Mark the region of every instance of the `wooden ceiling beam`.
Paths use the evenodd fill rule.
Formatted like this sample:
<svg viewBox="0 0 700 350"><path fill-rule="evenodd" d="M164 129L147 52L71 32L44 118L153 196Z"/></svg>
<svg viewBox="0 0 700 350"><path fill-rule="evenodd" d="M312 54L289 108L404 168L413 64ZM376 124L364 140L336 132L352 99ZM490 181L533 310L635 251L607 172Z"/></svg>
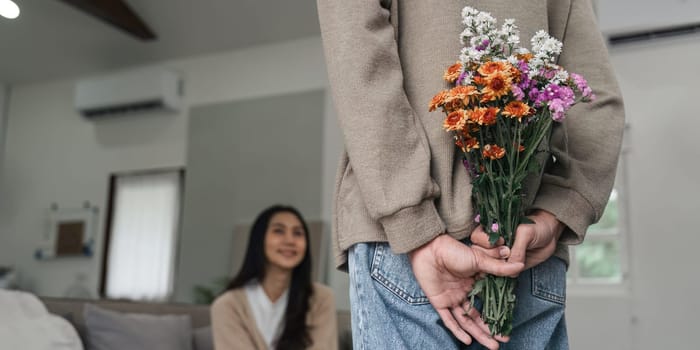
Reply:
<svg viewBox="0 0 700 350"><path fill-rule="evenodd" d="M134 12L124 0L58 0L71 5L100 19L142 40L146 41L155 40L156 36L143 20Z"/></svg>

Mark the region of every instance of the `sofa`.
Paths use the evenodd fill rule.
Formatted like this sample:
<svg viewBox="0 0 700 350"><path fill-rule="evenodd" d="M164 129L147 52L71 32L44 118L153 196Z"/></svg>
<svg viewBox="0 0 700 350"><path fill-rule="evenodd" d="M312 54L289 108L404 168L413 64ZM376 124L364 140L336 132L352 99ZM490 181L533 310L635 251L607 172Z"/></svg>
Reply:
<svg viewBox="0 0 700 350"><path fill-rule="evenodd" d="M106 326L114 328L115 321L104 322L105 318L122 322L126 328L139 328L137 332L147 332L154 334L160 331L163 327L157 325L155 330L150 329L151 326L143 326L148 319L152 321L157 320L161 323L166 322L174 323L180 321L184 318L189 329L189 336L176 341L190 341L192 345L182 348L196 350L212 350L213 346L211 333L209 305L166 303L156 303L113 300L93 300L62 298L42 297L41 299L50 313L61 316L66 319L74 326L87 350L89 350L88 343L88 337L85 316L97 318L103 324L110 323ZM350 318L349 311L339 309L337 315L338 324L339 350L352 349ZM127 314L142 318L132 319L122 319ZM130 343L120 348L136 348ZM109 336L114 340L113 334ZM94 341L94 337L89 338Z"/></svg>

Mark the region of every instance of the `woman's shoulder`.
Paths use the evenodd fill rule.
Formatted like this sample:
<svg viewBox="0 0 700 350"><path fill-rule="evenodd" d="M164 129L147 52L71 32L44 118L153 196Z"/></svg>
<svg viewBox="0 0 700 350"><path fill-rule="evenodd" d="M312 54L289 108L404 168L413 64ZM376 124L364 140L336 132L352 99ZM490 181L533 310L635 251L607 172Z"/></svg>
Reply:
<svg viewBox="0 0 700 350"><path fill-rule="evenodd" d="M246 300L244 290L243 288L237 288L226 291L217 297L214 301L211 306L212 310L223 309L230 309L233 307L240 306Z"/></svg>
<svg viewBox="0 0 700 350"><path fill-rule="evenodd" d="M317 303L327 303L330 301L334 301L334 294L333 290L329 287L323 284L317 282L313 282L313 294L312 299Z"/></svg>

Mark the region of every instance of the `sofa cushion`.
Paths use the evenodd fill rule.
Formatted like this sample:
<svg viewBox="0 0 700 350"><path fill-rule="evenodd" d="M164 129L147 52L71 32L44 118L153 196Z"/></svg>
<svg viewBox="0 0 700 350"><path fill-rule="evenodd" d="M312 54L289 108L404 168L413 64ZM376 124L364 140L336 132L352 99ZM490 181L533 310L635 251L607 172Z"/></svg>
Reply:
<svg viewBox="0 0 700 350"><path fill-rule="evenodd" d="M104 309L92 304L86 304L84 308L84 315L87 332L87 350L113 350L130 349L137 350L141 349L156 350L192 350L192 340L191 321L188 315L155 315L131 313L123 313Z"/></svg>
<svg viewBox="0 0 700 350"><path fill-rule="evenodd" d="M197 328L193 331L193 335L194 349L197 350L214 350L212 329L211 326Z"/></svg>

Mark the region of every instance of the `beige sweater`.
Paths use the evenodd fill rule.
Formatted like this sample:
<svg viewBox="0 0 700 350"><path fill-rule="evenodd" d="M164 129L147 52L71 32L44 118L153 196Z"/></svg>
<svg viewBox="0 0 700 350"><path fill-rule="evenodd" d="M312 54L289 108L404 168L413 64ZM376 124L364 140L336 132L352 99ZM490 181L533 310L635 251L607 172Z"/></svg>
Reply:
<svg viewBox="0 0 700 350"><path fill-rule="evenodd" d="M211 308L212 330L216 350L267 350L267 345L258 329L244 289L238 288L224 293L216 299ZM307 315L307 323L310 327L310 336L313 342L309 349L316 350L336 350L338 346L337 325L335 303L333 293L330 288L318 283L313 283L314 292L310 301L310 309Z"/></svg>
<svg viewBox="0 0 700 350"><path fill-rule="evenodd" d="M442 127L443 114L428 111L428 104L433 95L446 87L442 77L443 70L456 61L460 51L461 9L467 5L492 13L500 22L513 17L521 31L521 42L528 47L530 38L539 29L545 29L565 44L559 62L566 70L584 75L598 97L594 103L580 104L571 109L564 124L555 126L550 145L554 157L542 176L535 176L527 185L528 204L533 208L546 209L567 225L556 254L565 259L569 258L565 244L581 243L588 226L600 218L613 185L624 124L623 103L609 62L605 44L597 28L590 0L317 0L328 73L338 118L343 132L345 148L336 182L334 216L334 251L337 265L342 268L347 259L346 251L355 242L388 241L394 253L405 253L446 232L458 239L466 238L474 226L470 181L450 136Z"/></svg>

